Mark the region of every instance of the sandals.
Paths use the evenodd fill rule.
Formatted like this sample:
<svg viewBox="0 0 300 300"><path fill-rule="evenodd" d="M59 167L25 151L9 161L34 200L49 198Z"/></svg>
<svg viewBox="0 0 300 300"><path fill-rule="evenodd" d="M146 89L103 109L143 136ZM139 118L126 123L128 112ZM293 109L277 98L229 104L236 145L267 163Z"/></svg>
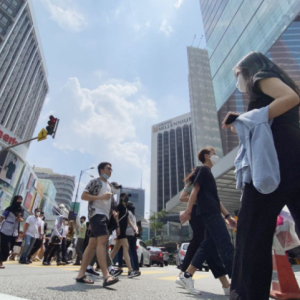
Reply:
<svg viewBox="0 0 300 300"><path fill-rule="evenodd" d="M120 280L116 277L114 277L110 275L107 277L106 278L103 283L103 287L106 287L114 284L118 282ZM114 280L107 281L109 278L111 278Z"/></svg>
<svg viewBox="0 0 300 300"><path fill-rule="evenodd" d="M93 281L86 277L86 275L84 275L84 276L80 278L76 278L76 281L80 283L93 284L94 284L94 281Z"/></svg>

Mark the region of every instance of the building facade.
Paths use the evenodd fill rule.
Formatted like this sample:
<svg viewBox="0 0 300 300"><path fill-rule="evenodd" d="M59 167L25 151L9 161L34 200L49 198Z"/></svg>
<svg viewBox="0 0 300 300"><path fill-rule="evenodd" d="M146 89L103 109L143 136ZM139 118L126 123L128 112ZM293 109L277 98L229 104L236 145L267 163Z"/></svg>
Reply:
<svg viewBox="0 0 300 300"><path fill-rule="evenodd" d="M131 194L131 197L128 199L134 204L135 208L135 211L136 213L144 218L145 212L145 190L141 188L122 187L121 191L119 192L125 192L129 194Z"/></svg>
<svg viewBox="0 0 300 300"><path fill-rule="evenodd" d="M210 69L208 54L207 50L191 47L187 47L189 73L188 77L189 83L189 89L192 124L194 155L194 165L198 165L199 163L197 156L198 151L208 146L212 146L218 155L222 157L223 153L218 122L218 116L214 99L215 99L214 94Z"/></svg>
<svg viewBox="0 0 300 300"><path fill-rule="evenodd" d="M190 172L194 165L194 154L192 136L191 114L188 113L152 126L151 166L151 180L150 203L150 210L155 212L160 211L165 208L168 201L182 190L184 186L183 179Z"/></svg>
<svg viewBox="0 0 300 300"><path fill-rule="evenodd" d="M32 138L48 89L46 66L33 9L31 1L23 0L0 0L0 210L5 209L10 203L13 196L18 193L22 194L24 201L23 205L26 211L30 213L33 208L40 204L41 188L35 177L34 172L30 172L26 163L26 157L29 145L25 144L5 151L5 148L26 140Z"/></svg>
<svg viewBox="0 0 300 300"><path fill-rule="evenodd" d="M299 41L299 22L300 2L296 0L286 1L274 0L257 0L253 1L229 0L222 1L212 0L200 0L201 11L204 25L208 53L215 96L215 102L218 113L219 125L228 111L236 111L241 113L247 110L248 100L247 96L240 93L236 88L236 80L233 74L232 68L248 53L252 51L258 51L263 53L280 66L292 76L299 85L300 81L299 66L300 68ZM220 130L223 150L225 155L234 149L238 144L238 137L229 130Z"/></svg>
<svg viewBox="0 0 300 300"><path fill-rule="evenodd" d="M55 200L58 205L63 204L65 205L66 209L70 210L71 203L72 201L75 188L75 176L71 176L58 174L53 172L52 169L35 167L34 170L39 179L47 179L52 181L57 191Z"/></svg>
<svg viewBox="0 0 300 300"><path fill-rule="evenodd" d="M33 134L45 99L48 92L47 73L40 42L31 1L19 0L0 0L0 109L0 126L5 128L18 138L19 141L30 139Z"/></svg>

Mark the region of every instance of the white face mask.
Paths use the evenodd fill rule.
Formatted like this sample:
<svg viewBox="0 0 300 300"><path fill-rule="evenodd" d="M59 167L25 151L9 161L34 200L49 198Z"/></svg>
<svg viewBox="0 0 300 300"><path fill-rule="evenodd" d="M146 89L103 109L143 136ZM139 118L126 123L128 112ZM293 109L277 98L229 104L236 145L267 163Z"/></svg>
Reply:
<svg viewBox="0 0 300 300"><path fill-rule="evenodd" d="M219 161L219 157L216 155L212 155L210 158L211 162L213 166Z"/></svg>
<svg viewBox="0 0 300 300"><path fill-rule="evenodd" d="M40 217L38 216L40 216L40 212L36 212L36 216Z"/></svg>
<svg viewBox="0 0 300 300"><path fill-rule="evenodd" d="M238 90L242 93L246 93L247 91L247 85L245 80L242 74L240 72L237 78L237 81L236 86Z"/></svg>

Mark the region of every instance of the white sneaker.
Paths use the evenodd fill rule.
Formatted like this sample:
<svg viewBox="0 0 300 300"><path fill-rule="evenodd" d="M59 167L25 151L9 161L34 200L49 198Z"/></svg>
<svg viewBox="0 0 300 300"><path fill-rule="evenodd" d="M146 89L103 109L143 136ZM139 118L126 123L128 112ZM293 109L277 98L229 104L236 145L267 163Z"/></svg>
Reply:
<svg viewBox="0 0 300 300"><path fill-rule="evenodd" d="M230 296L230 287L227 288L223 287L222 286L225 296Z"/></svg>
<svg viewBox="0 0 300 300"><path fill-rule="evenodd" d="M201 291L194 288L194 282L192 278L191 277L189 278L185 278L184 276L180 278L180 279L184 285L185 289L191 294L196 295L200 295L201 293Z"/></svg>
<svg viewBox="0 0 300 300"><path fill-rule="evenodd" d="M185 286L182 280L181 281L182 276L178 276L175 282L177 284L182 287L186 287Z"/></svg>

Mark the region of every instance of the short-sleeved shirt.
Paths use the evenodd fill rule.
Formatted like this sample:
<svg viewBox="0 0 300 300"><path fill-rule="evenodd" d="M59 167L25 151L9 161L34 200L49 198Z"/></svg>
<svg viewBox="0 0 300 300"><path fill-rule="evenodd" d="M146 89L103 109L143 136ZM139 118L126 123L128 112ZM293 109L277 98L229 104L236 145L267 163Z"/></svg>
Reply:
<svg viewBox="0 0 300 300"><path fill-rule="evenodd" d="M29 224L28 228L26 232L26 235L28 235L34 238L39 238L40 234L39 233L38 228L43 226L42 221L39 217L37 219L34 215L27 217L26 223ZM42 231L42 228L41 229Z"/></svg>
<svg viewBox="0 0 300 300"><path fill-rule="evenodd" d="M105 215L109 220L112 205L111 200L112 202L112 197L108 200L97 200L90 202L89 203L89 218L93 218L92 217L97 214ZM107 181L105 182L100 179L96 179L99 180L98 192L98 195L101 196L107 193L111 193L111 187L109 183ZM86 187L84 191L92 195L95 195L92 190L96 190L93 185L95 182L95 180L92 180Z"/></svg>
<svg viewBox="0 0 300 300"><path fill-rule="evenodd" d="M194 183L196 183L200 186L200 190L197 196L197 215L219 212L220 214L220 202L217 191L217 187L216 182L212 174L211 169L205 166L201 166L197 172Z"/></svg>
<svg viewBox="0 0 300 300"><path fill-rule="evenodd" d="M300 182L300 156L297 154L300 153L300 139L299 116L299 106L296 106L285 113L275 118L274 119L271 128L274 140L274 144L277 152L280 169L281 179L280 188L282 192L287 193L299 190ZM285 79L278 73L271 71L261 71L253 76L253 90L255 97L249 102L248 111L255 109L259 109L267 106L275 100L261 91L259 82L264 79L269 78L277 78L288 85Z"/></svg>
<svg viewBox="0 0 300 300"><path fill-rule="evenodd" d="M85 221L84 223L80 224L82 230L83 228L83 231L80 230L78 236L78 238L85 239L87 226L86 225Z"/></svg>

